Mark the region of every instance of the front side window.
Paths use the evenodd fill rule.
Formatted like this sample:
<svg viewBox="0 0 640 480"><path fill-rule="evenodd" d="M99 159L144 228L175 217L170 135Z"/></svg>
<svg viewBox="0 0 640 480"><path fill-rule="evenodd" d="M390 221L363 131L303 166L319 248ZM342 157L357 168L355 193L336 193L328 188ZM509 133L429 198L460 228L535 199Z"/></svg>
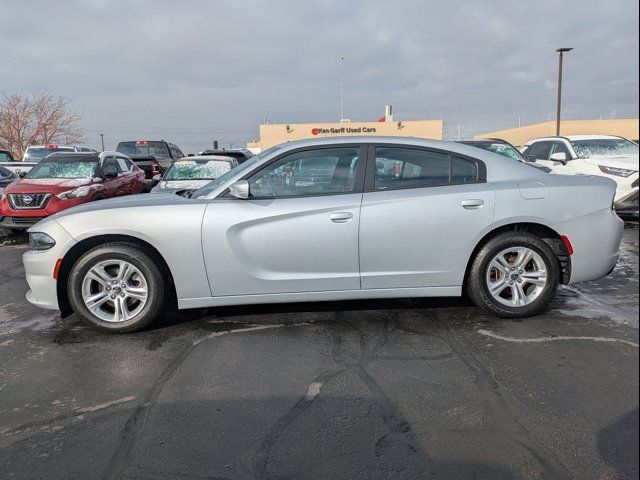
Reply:
<svg viewBox="0 0 640 480"><path fill-rule="evenodd" d="M531 148L527 152L527 156L532 156L536 159L543 160L548 160L550 155L552 145L551 142L540 142L533 144Z"/></svg>
<svg viewBox="0 0 640 480"><path fill-rule="evenodd" d="M568 149L564 143L560 142L554 142L550 153L552 155L555 153L564 153L565 155L566 160L570 160L571 159L571 155Z"/></svg>
<svg viewBox="0 0 640 480"><path fill-rule="evenodd" d="M356 172L358 171L360 151L360 147L342 147L303 151L287 155L264 168L250 178L250 195L255 198L276 198L297 196L348 193L356 190Z"/></svg>
<svg viewBox="0 0 640 480"><path fill-rule="evenodd" d="M8 153L4 152L0 152L0 161L4 162L5 161L13 161L13 159Z"/></svg>
<svg viewBox="0 0 640 480"><path fill-rule="evenodd" d="M129 166L124 158L118 157L116 159L118 163L119 168L121 173L126 173L130 171L130 170Z"/></svg>

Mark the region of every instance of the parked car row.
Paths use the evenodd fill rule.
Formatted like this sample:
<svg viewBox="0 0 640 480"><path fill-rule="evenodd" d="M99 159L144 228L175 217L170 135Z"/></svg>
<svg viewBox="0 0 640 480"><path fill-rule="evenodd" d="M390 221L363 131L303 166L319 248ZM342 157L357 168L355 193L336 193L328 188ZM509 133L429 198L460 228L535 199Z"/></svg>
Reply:
<svg viewBox="0 0 640 480"><path fill-rule="evenodd" d="M165 141L142 141L120 142L116 151L99 153L86 147L53 145L29 147L24 157L34 158L43 157L36 162L16 162L11 156L9 161L18 164L29 164L30 168L18 173L0 165L0 227L18 230L27 228L49 215L80 204L113 197L141 193L189 192L205 185L236 166L252 154L239 150L204 151L198 156L185 156L177 146Z"/></svg>

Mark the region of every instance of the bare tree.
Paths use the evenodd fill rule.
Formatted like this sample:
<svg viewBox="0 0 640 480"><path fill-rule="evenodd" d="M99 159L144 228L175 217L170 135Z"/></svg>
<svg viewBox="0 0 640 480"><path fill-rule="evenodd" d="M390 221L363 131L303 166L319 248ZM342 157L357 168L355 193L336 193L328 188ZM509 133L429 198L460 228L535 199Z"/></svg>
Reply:
<svg viewBox="0 0 640 480"><path fill-rule="evenodd" d="M81 143L83 139L80 126L81 116L71 110L68 99L61 97L57 97L47 91L36 91L26 96L16 94L9 96L3 94L0 98L0 147L11 151L17 158L21 158L28 146L35 144L49 144L53 143L70 144Z"/></svg>

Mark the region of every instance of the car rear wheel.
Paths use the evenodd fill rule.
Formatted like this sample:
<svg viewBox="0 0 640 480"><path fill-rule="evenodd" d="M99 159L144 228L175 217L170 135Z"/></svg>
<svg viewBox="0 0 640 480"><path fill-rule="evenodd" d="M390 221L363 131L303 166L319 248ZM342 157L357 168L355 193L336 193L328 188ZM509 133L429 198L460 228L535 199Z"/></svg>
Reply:
<svg viewBox="0 0 640 480"><path fill-rule="evenodd" d="M522 232L505 232L489 240L478 252L470 269L467 288L468 292L474 303L488 312L503 318L522 318L538 314L546 308L558 289L560 271L558 259L548 245L537 236Z"/></svg>
<svg viewBox="0 0 640 480"><path fill-rule="evenodd" d="M154 261L143 251L134 245L119 243L111 243L94 248L83 255L72 268L68 281L69 300L73 311L88 325L101 331L114 332L131 332L141 329L150 323L158 314L163 302L164 292L164 284L160 270Z"/></svg>

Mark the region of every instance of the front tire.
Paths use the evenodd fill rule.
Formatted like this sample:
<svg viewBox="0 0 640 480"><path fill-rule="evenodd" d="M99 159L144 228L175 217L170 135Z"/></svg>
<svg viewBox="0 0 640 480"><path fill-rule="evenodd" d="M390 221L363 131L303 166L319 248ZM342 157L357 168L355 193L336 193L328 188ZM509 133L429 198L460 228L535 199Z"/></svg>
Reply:
<svg viewBox="0 0 640 480"><path fill-rule="evenodd" d="M100 331L120 333L137 331L148 325L158 314L163 303L165 287L160 270L154 261L142 250L134 245L123 243L107 243L91 250L82 255L71 269L67 286L71 308L86 324Z"/></svg>
<svg viewBox="0 0 640 480"><path fill-rule="evenodd" d="M479 251L474 259L470 269L467 286L469 295L476 305L488 312L502 318L522 318L536 315L546 309L556 292L559 283L560 273L559 261L549 246L537 236L524 232L513 231L499 234L488 241Z"/></svg>

